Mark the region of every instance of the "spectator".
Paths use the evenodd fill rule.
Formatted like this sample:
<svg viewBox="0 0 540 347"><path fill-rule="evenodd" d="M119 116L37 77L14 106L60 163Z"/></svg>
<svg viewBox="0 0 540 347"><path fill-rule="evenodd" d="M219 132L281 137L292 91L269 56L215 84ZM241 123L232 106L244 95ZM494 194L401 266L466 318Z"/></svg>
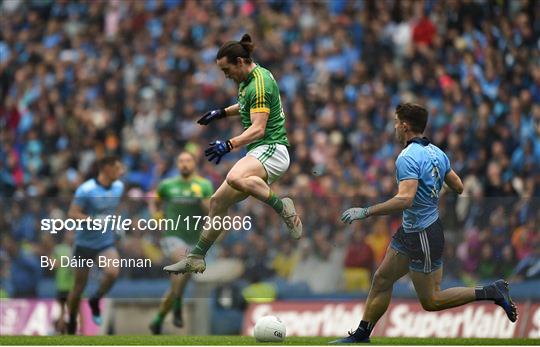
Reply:
<svg viewBox="0 0 540 347"><path fill-rule="evenodd" d="M38 293L39 283L41 276L41 269L38 257L20 247L13 237L8 234L4 234L2 239L2 243L7 253L11 265L10 269L11 297L16 298L32 298L37 297Z"/></svg>
<svg viewBox="0 0 540 347"><path fill-rule="evenodd" d="M537 236L538 232L535 226L534 219L530 219L528 223L519 227L515 229L512 235L512 244L515 250L517 258L520 262L522 260L531 254L533 250L533 242Z"/></svg>
<svg viewBox="0 0 540 347"><path fill-rule="evenodd" d="M512 278L516 281L520 281L536 279L540 279L540 242L537 237L534 243L532 248L532 252L529 254L518 263L514 271Z"/></svg>
<svg viewBox="0 0 540 347"><path fill-rule="evenodd" d="M375 264L374 253L370 245L366 243L366 233L362 230L358 230L353 232L351 240L347 248L344 263L345 268L361 268L367 270L370 274L373 269Z"/></svg>
<svg viewBox="0 0 540 347"><path fill-rule="evenodd" d="M384 218L378 218L375 222L370 232L366 237L366 242L370 247L372 249L375 263L377 266L383 260L386 250L391 240L390 235L390 231L387 222ZM369 224L367 227L369 228Z"/></svg>
<svg viewBox="0 0 540 347"><path fill-rule="evenodd" d="M299 259L299 254L293 250L292 243L287 241L280 244L280 249L274 258L272 262L272 266L277 275L287 280L291 275Z"/></svg>
<svg viewBox="0 0 540 347"><path fill-rule="evenodd" d="M479 278L484 279L491 279L495 277L496 264L494 260L493 251L493 246L489 243L484 243L481 248L480 253L480 257L478 267L479 268L475 271Z"/></svg>

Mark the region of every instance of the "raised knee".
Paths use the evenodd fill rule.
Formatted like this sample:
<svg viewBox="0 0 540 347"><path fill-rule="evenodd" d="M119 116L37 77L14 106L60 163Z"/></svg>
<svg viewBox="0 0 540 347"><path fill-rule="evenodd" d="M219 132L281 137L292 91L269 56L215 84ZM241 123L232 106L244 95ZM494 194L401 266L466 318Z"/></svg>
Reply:
<svg viewBox="0 0 540 347"><path fill-rule="evenodd" d="M428 298L420 300L422 306L424 310L429 311L438 311L440 310L440 306L436 300L434 299L436 298Z"/></svg>
<svg viewBox="0 0 540 347"><path fill-rule="evenodd" d="M242 182L243 178L241 175L234 173L231 172L227 175L226 180L227 184L236 189L240 190L240 189L242 186Z"/></svg>

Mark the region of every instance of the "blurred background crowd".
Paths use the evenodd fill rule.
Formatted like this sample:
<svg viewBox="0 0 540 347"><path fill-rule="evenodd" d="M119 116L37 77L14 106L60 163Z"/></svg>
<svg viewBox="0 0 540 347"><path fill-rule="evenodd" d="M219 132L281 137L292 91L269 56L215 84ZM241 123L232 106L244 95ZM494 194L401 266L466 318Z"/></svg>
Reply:
<svg viewBox="0 0 540 347"><path fill-rule="evenodd" d="M52 254L64 236L40 232L40 218L63 218L75 188L92 174L93 161L107 153L119 154L127 168L125 213L132 218L150 218L146 202L159 181L176 173L174 158L183 147L200 156L199 172L218 187L230 167L243 153L230 153L218 167L205 161L201 153L210 140L226 139L242 131L241 125L223 121L202 128L195 121L208 110L236 103L237 88L214 64L219 46L248 32L256 43L255 62L271 70L280 86L290 142L291 165L286 175L272 187L277 193L297 200L307 236L300 243L291 241L273 211L252 199L239 205L232 214L253 216L253 232L229 233L216 251L216 257L235 257L247 264L246 279L254 282L279 277L291 283L306 283L314 293L366 290L373 270L381 260L392 235L401 221L397 215L345 226L338 220L343 209L380 202L396 193L394 161L401 149L394 141L393 117L396 104L410 100L428 106L430 118L426 135L449 155L453 168L464 179L465 191L461 198L447 192L441 199L441 217L446 229L445 277L473 282L502 276L517 281L540 277L540 1L309 1L275 0L262 1L126 0L92 1L0 0L0 230L2 237L0 272L3 288L35 287L41 278L52 275L39 268L38 255ZM120 239L123 256L152 258L156 264L166 263L159 250L159 233L133 232ZM155 271L125 271L123 275L130 278L163 277L158 264Z"/></svg>

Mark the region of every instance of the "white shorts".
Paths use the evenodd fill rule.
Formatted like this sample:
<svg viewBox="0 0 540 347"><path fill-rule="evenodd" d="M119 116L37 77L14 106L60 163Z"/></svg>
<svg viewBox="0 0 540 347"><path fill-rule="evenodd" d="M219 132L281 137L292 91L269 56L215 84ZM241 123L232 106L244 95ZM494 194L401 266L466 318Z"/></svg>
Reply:
<svg viewBox="0 0 540 347"><path fill-rule="evenodd" d="M288 168L290 163L290 159L287 147L281 144L273 144L269 145L261 145L249 151L247 154L255 157L261 162L267 173L267 183L270 184L274 182L285 173Z"/></svg>
<svg viewBox="0 0 540 347"><path fill-rule="evenodd" d="M167 236L160 239L160 245L162 250L165 257L171 259L178 259L187 255L192 250L192 246L189 245L179 237L171 236Z"/></svg>

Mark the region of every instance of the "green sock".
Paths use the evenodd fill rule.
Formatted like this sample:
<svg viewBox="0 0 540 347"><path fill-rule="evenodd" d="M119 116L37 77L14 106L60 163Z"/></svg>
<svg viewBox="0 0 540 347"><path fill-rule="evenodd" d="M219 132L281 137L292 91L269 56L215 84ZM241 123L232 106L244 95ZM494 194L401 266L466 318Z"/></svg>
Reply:
<svg viewBox="0 0 540 347"><path fill-rule="evenodd" d="M181 298L176 298L173 305L173 311L176 315L177 314L181 312L182 305L182 302Z"/></svg>
<svg viewBox="0 0 540 347"><path fill-rule="evenodd" d="M283 204L282 200L271 191L270 192L268 199L267 198L266 203L272 207L278 214L281 214L283 210Z"/></svg>
<svg viewBox="0 0 540 347"><path fill-rule="evenodd" d="M155 317L152 323L153 324L163 325L162 324L163 320L164 320L165 315L161 313L158 313Z"/></svg>
<svg viewBox="0 0 540 347"><path fill-rule="evenodd" d="M192 251L191 254L203 256L204 257L212 245L214 241L207 240L207 239L201 236L198 241L195 247Z"/></svg>

